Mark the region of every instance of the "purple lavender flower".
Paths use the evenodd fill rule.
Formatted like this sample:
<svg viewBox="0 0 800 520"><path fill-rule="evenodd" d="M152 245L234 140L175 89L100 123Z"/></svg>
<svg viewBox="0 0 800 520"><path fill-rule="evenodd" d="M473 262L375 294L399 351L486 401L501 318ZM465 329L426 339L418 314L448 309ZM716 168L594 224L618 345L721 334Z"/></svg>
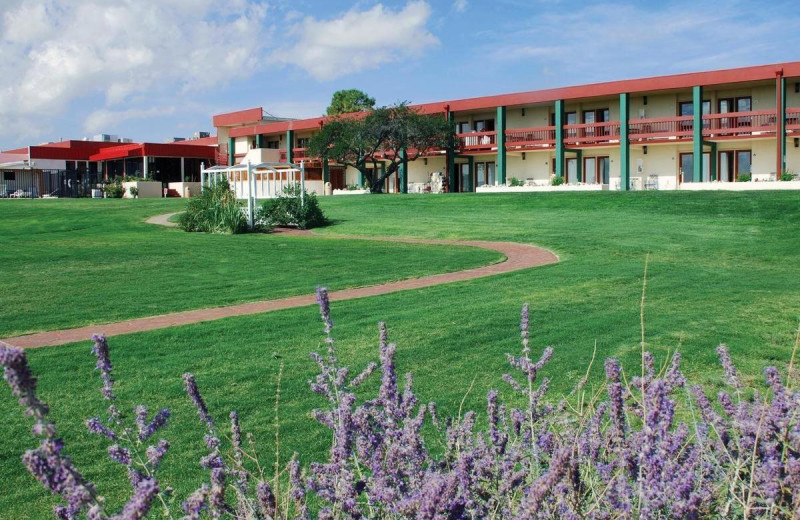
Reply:
<svg viewBox="0 0 800 520"><path fill-rule="evenodd" d="M125 506L119 515L115 515L114 519L125 520L137 520L145 518L148 514L156 497L159 492L159 487L155 479L150 478L143 479L136 487L134 494Z"/></svg>
<svg viewBox="0 0 800 520"><path fill-rule="evenodd" d="M114 381L112 375L112 366L109 349L105 335L92 335L92 340L94 344L92 351L97 358L96 369L100 371L103 384L101 392L105 399L113 402L115 398L113 390Z"/></svg>
<svg viewBox="0 0 800 520"><path fill-rule="evenodd" d="M111 440L116 440L117 436L115 432L103 424L102 423L99 418L95 417L86 420L85 424L90 433L104 436Z"/></svg>
<svg viewBox="0 0 800 520"><path fill-rule="evenodd" d="M737 372L731 358L726 344L720 344L716 350L723 368L725 377L729 385L738 390L742 388L738 378Z"/></svg>
<svg viewBox="0 0 800 520"><path fill-rule="evenodd" d="M148 463L152 469L156 469L167 452L171 444L168 441L161 439L156 446L149 446L146 451L146 455Z"/></svg>
<svg viewBox="0 0 800 520"><path fill-rule="evenodd" d="M108 448L108 454L111 459L123 465L128 466L131 464L131 455L129 450L116 444L114 444Z"/></svg>
<svg viewBox="0 0 800 520"><path fill-rule="evenodd" d="M266 518L271 518L275 516L276 508L276 499L271 487L266 481L259 481L257 485L257 497L260 510L262 515Z"/></svg>
<svg viewBox="0 0 800 520"><path fill-rule="evenodd" d="M165 408L156 413L152 421L148 424L144 423L144 421L137 423L139 426L139 439L144 442L157 432L161 428L166 425L167 420L170 416L169 410Z"/></svg>
<svg viewBox="0 0 800 520"><path fill-rule="evenodd" d="M190 373L185 373L183 377L184 381L184 388L195 406L201 419L205 422L210 429L213 429L214 424L204 400L199 391L194 375Z"/></svg>

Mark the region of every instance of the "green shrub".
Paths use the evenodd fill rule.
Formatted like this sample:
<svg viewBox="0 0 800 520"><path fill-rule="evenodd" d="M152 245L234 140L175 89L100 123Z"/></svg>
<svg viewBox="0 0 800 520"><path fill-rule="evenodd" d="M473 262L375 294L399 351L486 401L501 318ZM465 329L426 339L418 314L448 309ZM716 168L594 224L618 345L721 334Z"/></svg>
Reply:
<svg viewBox="0 0 800 520"><path fill-rule="evenodd" d="M522 180L515 177L511 177L509 180L509 186L514 187L524 186L524 183Z"/></svg>
<svg viewBox="0 0 800 520"><path fill-rule="evenodd" d="M124 194L124 187L121 178L117 177L114 180L103 185L103 190L105 194L106 198L122 198Z"/></svg>
<svg viewBox="0 0 800 520"><path fill-rule="evenodd" d="M751 174L747 173L742 173L737 176L737 181L740 182L747 182L751 181Z"/></svg>
<svg viewBox="0 0 800 520"><path fill-rule="evenodd" d="M300 229L308 229L323 226L328 222L319 205L316 195L308 193L297 185L288 186L280 197L266 200L262 203L255 217L260 225L271 227L280 226L295 226Z"/></svg>
<svg viewBox="0 0 800 520"><path fill-rule="evenodd" d="M557 176L553 177L552 182L551 181L552 186L559 186L565 184L565 180L563 176Z"/></svg>
<svg viewBox="0 0 800 520"><path fill-rule="evenodd" d="M790 171L785 171L781 174L780 179L782 181L792 181L796 178L796 174Z"/></svg>
<svg viewBox="0 0 800 520"><path fill-rule="evenodd" d="M214 186L205 187L200 195L189 199L186 211L180 216L179 227L185 231L236 234L246 232L247 228L246 218L227 181L223 179L218 181Z"/></svg>
<svg viewBox="0 0 800 520"><path fill-rule="evenodd" d="M129 191L130 195L134 198L138 198L139 192L139 191L138 187L134 186L129 187Z"/></svg>

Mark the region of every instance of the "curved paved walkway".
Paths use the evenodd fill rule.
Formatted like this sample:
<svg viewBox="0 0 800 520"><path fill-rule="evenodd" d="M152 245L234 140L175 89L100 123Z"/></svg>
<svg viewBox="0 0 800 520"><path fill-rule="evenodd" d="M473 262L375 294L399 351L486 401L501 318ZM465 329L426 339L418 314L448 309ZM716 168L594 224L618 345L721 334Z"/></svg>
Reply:
<svg viewBox="0 0 800 520"><path fill-rule="evenodd" d="M479 278L558 262L558 256L548 250L531 245L509 242L444 240L436 239L383 238L333 235L325 235L325 238L384 241L405 243L466 246L483 248L499 252L506 256L505 261L481 267L370 286L334 291L329 293L330 301L338 301L361 298ZM255 314L311 305L315 303L315 294L298 296L219 307L185 311L112 323L39 333L3 339L7 343L24 348L52 346L87 340L95 333L103 333L107 336L112 336L209 321L235 316ZM146 222L169 227L177 226L168 220L174 213L150 217ZM310 231L290 230L275 231L287 235L311 235Z"/></svg>

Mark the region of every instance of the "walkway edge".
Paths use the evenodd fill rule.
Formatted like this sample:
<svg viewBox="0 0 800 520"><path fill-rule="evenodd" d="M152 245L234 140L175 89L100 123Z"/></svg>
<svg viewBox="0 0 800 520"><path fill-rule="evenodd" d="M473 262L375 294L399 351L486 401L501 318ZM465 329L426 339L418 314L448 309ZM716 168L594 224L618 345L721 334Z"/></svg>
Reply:
<svg viewBox="0 0 800 520"><path fill-rule="evenodd" d="M308 231L292 230L281 230L281 234L340 239L369 240L403 243L470 246L501 252L506 257L505 261L471 269L404 280L371 286L329 292L330 301L340 301L357 299L469 280L556 263L560 260L556 254L546 249L530 245L511 242L473 241L330 235L315 235ZM94 333L104 333L107 337L217 320L230 317L257 314L312 305L315 301L315 294L304 295L218 307L185 311L128 320L112 323L38 333L3 339L6 343L23 348L33 348L58 345L89 340ZM168 219L176 213L170 213L147 218L147 223L171 227L177 226Z"/></svg>

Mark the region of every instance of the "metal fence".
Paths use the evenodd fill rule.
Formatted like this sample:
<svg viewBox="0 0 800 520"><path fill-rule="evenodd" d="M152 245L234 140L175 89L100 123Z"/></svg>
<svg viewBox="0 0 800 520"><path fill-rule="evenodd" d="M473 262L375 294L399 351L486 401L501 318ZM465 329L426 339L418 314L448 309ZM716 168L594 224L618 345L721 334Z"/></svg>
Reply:
<svg viewBox="0 0 800 520"><path fill-rule="evenodd" d="M91 197L93 189L101 187L103 180L101 175L95 172L68 170L56 170L20 169L14 170L0 169L0 198L34 198L51 197L68 198Z"/></svg>

